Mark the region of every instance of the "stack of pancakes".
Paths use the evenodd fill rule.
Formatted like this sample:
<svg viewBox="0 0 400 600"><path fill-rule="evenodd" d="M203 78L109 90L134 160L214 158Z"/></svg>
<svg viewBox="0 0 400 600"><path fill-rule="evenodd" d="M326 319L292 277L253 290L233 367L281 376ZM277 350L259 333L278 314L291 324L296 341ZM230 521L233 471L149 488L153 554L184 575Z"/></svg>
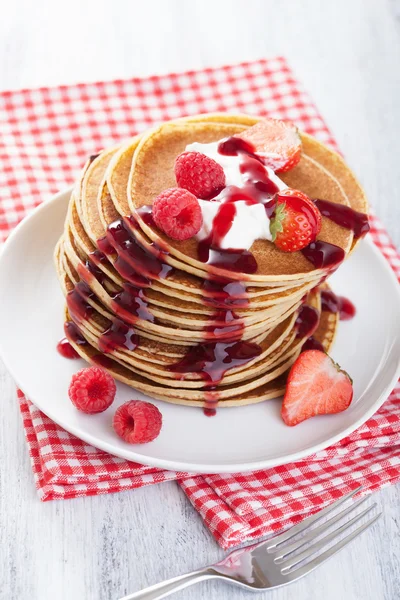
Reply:
<svg viewBox="0 0 400 600"><path fill-rule="evenodd" d="M234 135L256 123L258 119L242 115L212 114L169 122L134 139L125 145L106 150L88 160L71 196L63 234L57 245L55 255L57 272L66 299L65 330L70 343L83 358L106 369L117 379L155 398L193 406L233 406L254 403L278 396L284 391L286 373L299 354L310 333L306 320L317 315L318 326L312 338L328 352L335 334L338 318L336 313L321 311L320 291L332 269L317 268L300 252L284 253L268 240L257 240L249 250L259 265L254 273L244 272L228 269L221 263L199 261L197 240L176 241L168 237L155 226L151 214L151 205L160 192L175 185L174 160L192 142L208 143ZM367 213L367 202L358 182L340 157L311 137L302 134L302 156L298 166L279 176L288 186L302 191L312 198L322 198ZM343 249L346 255L355 247L354 233L324 217L318 239Z"/></svg>

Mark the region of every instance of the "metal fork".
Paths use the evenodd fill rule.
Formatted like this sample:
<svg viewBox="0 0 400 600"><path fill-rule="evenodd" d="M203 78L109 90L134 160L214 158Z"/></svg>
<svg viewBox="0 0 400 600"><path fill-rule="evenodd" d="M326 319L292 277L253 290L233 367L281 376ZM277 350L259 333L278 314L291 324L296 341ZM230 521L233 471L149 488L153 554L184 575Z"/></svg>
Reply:
<svg viewBox="0 0 400 600"><path fill-rule="evenodd" d="M374 516L323 552L319 553L322 548L352 527L375 508L376 503L356 514L317 541L320 536L345 517L349 516L366 501L367 497L357 501L332 516L317 527L309 529L311 525L328 515L360 491L362 485L317 513L305 519L300 523L288 529L279 535L264 541L234 551L219 563L163 582L126 596L119 600L158 600L198 582L209 579L221 579L254 591L258 591L275 588L288 584L306 575L339 551L369 527L380 517L381 513ZM314 554L318 554L313 560L309 560ZM300 535L295 541L287 542ZM308 546L300 552L299 551L303 546Z"/></svg>

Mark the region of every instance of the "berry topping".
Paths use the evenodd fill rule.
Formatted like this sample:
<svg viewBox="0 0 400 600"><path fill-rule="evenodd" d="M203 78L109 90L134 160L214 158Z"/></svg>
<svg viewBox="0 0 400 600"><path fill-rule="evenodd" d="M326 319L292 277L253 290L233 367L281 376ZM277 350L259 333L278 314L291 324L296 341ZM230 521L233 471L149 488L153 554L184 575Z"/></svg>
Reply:
<svg viewBox="0 0 400 600"><path fill-rule="evenodd" d="M273 119L265 119L237 135L248 142L252 145L256 154L262 157L264 164L277 172L284 172L290 170L298 164L301 156L301 139L296 126L292 122Z"/></svg>
<svg viewBox="0 0 400 600"><path fill-rule="evenodd" d="M315 240L321 228L321 214L313 202L302 192L288 188L279 192L274 197L276 204L273 217L270 222L270 229L272 236L272 240L279 249L285 252L294 252L303 249Z"/></svg>
<svg viewBox="0 0 400 600"><path fill-rule="evenodd" d="M102 412L106 410L113 402L116 392L116 385L112 376L102 369L97 367L91 367L82 369L73 375L71 381L68 392L70 399L76 408L81 411L90 414Z"/></svg>
<svg viewBox="0 0 400 600"><path fill-rule="evenodd" d="M203 221L201 209L200 205L196 197L190 192L182 188L170 188L158 195L153 204L153 219L157 226L171 238L178 240L186 240L194 236L200 230Z"/></svg>
<svg viewBox="0 0 400 600"><path fill-rule="evenodd" d="M199 152L190 151L182 153L178 156L175 162L175 174L177 183L179 187L187 189L198 198L207 199L214 197L225 187L225 175L221 166L211 158Z"/></svg>
<svg viewBox="0 0 400 600"><path fill-rule="evenodd" d="M329 414L341 412L348 408L352 400L353 394L352 382L348 374L344 371L325 353L320 350L308 350L300 354L292 367L289 374L281 412L284 422L289 426L293 426L313 416L324 414Z"/></svg>
<svg viewBox="0 0 400 600"><path fill-rule="evenodd" d="M161 413L156 406L150 403L137 400L132 400L125 403L118 408L114 416L113 423L114 430L125 442L137 444L151 442L159 435L162 425L162 417Z"/></svg>

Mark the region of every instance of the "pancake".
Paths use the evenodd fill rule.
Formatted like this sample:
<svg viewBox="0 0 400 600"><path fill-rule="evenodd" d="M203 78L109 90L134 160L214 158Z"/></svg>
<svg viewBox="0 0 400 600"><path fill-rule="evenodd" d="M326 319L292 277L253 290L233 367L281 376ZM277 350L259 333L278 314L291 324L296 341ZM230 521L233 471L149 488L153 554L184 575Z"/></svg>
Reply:
<svg viewBox="0 0 400 600"><path fill-rule="evenodd" d="M87 161L71 195L63 233L56 247L54 256L57 273L66 302L65 331L71 344L82 358L107 370L117 379L155 398L188 406L239 406L262 401L283 394L287 373L311 333L315 342L329 351L338 325L338 315L321 309L321 290L333 268L318 268L300 252L284 253L268 240L257 239L249 250L258 263L256 273L236 271L204 263L198 259L198 243L195 238L182 242L171 239L158 229L148 212L156 196L166 188L176 186L173 166L176 157L189 143L215 141L239 133L260 120L246 115L210 114L171 121L113 148L107 149ZM356 179L340 157L309 136L301 134L303 149L299 165L279 176L287 186L303 191L312 198L319 198L363 212L367 210L366 199ZM318 240L340 247L347 256L357 243L352 231L323 216Z"/></svg>
<svg viewBox="0 0 400 600"><path fill-rule="evenodd" d="M167 123L147 134L143 135L134 153L130 177L128 198L130 211L135 214L140 221L140 227L152 240L168 248L169 252L181 260L190 264L194 268L201 269L205 267L198 259L198 243L194 238L184 241L173 240L157 229L149 227L140 217L138 210L145 206L151 206L154 200L161 191L176 185L173 166L176 156L185 150L186 145L194 142L209 143L236 134L243 130L238 117L235 124L207 122L206 117L203 123L183 122ZM256 275L247 275L247 281L263 282L297 278L315 270L310 262L300 252L283 253L273 244L267 240L256 240L250 250L257 262L258 268ZM311 197L324 199L346 206L351 206L340 183L321 165L311 156L302 153L301 161L294 169L281 175L282 180L290 187L301 190ZM321 231L317 239L338 246L347 252L351 249L353 238L352 232L323 217ZM209 271L222 276L227 274L216 267L209 267ZM313 139L314 144L319 148L320 143Z"/></svg>

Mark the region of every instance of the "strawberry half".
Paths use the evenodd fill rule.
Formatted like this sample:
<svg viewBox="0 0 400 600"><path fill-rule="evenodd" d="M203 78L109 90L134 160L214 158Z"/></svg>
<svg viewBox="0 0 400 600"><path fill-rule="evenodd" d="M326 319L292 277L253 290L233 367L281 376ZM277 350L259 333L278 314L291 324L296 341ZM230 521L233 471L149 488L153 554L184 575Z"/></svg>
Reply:
<svg viewBox="0 0 400 600"><path fill-rule="evenodd" d="M292 122L273 119L265 119L241 133L235 135L250 143L253 147L256 154L262 157L264 164L272 169L276 172L284 172L289 170L296 166L300 159L301 155L301 139L296 126Z"/></svg>
<svg viewBox="0 0 400 600"><path fill-rule="evenodd" d="M314 203L303 193L297 190L288 188L281 191L273 197L276 202L274 214L270 222L270 231L272 235L272 240L279 249L285 252L294 252L303 249L315 240L321 228L322 217L320 212Z"/></svg>
<svg viewBox="0 0 400 600"><path fill-rule="evenodd" d="M325 353L319 350L309 350L300 354L290 370L283 402L281 414L286 425L293 426L315 415L338 413L347 409L353 399L353 390L352 381L348 374L344 371Z"/></svg>

